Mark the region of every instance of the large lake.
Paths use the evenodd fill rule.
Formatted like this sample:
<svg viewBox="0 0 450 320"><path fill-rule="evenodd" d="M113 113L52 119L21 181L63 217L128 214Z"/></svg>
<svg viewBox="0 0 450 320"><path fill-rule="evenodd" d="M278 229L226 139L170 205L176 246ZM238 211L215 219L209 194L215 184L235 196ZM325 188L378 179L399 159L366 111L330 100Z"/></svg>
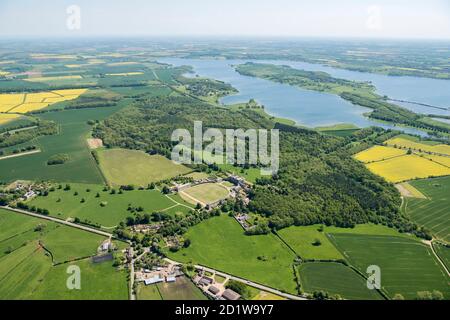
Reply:
<svg viewBox="0 0 450 320"><path fill-rule="evenodd" d="M409 128L398 127L370 120L362 114L372 110L354 105L335 95L306 90L300 88L252 77L242 76L234 70L233 66L251 60L210 60L171 58L163 58L158 61L178 66L183 65L189 65L193 67L195 73L201 76L217 79L229 83L238 90L238 94L222 98L221 103L230 104L247 101L252 98L265 106L267 112L275 116L293 119L299 124L311 127L324 126L340 123L352 123L358 126L363 127L374 125L389 128L400 129L409 133L425 135L422 131ZM377 88L379 93L394 99L413 101L443 107L447 107L450 102L450 81L411 77L396 77L343 70L320 65L299 62L275 61L254 61L257 62L289 65L295 68L314 71L324 71L335 77L360 81L371 81ZM407 103L402 106L417 112L450 115L450 111L421 106Z"/></svg>

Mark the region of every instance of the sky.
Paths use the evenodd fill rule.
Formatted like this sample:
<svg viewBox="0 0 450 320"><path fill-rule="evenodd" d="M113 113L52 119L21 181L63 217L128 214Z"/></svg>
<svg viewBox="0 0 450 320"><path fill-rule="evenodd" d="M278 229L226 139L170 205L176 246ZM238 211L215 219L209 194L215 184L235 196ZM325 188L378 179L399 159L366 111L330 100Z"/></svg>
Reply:
<svg viewBox="0 0 450 320"><path fill-rule="evenodd" d="M271 37L330 37L450 39L450 0L245 0L57 0L0 0L0 38L23 36L45 37L96 36L246 36Z"/></svg>

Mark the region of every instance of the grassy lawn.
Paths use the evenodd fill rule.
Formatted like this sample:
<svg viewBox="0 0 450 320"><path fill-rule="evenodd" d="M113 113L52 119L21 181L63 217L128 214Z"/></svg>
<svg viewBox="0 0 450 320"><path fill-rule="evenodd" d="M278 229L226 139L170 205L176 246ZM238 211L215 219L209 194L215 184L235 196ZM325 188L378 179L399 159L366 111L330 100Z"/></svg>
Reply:
<svg viewBox="0 0 450 320"><path fill-rule="evenodd" d="M146 286L145 284L141 283L138 285L137 292L137 300L162 300L161 294L159 292L157 285L150 285Z"/></svg>
<svg viewBox="0 0 450 320"><path fill-rule="evenodd" d="M235 220L225 215L209 219L191 228L185 236L191 240L191 246L174 253L167 252L169 257L177 261L198 263L225 272L292 293L296 293L296 286L292 266L295 256L277 237L271 234L258 236L245 236L243 230Z"/></svg>
<svg viewBox="0 0 450 320"><path fill-rule="evenodd" d="M313 263L306 263L299 266L299 271L302 289L304 292L311 293L322 290L332 295L340 295L343 299L366 300L384 299L377 291L367 289L366 280L349 267L339 263L325 262L315 262Z"/></svg>
<svg viewBox="0 0 450 320"><path fill-rule="evenodd" d="M111 264L111 262L105 262L96 264L92 263L90 259L86 259L69 264L63 264L52 267L44 279L35 290L29 298L33 299L58 300L124 300L128 299L128 294L127 275L125 271L117 271ZM67 277L68 279L67 268L71 265L75 265L79 267L81 271L81 290L69 290L66 285Z"/></svg>
<svg viewBox="0 0 450 320"><path fill-rule="evenodd" d="M158 283L157 285L159 292L162 296L162 300L207 300L207 298L188 278L184 277L178 277L174 283Z"/></svg>
<svg viewBox="0 0 450 320"><path fill-rule="evenodd" d="M446 177L409 182L429 199L422 199L408 198L405 210L412 220L418 224L424 226L430 230L436 238L449 242L450 242L450 177Z"/></svg>
<svg viewBox="0 0 450 320"><path fill-rule="evenodd" d="M129 204L134 207L143 207L145 212L160 211L173 206L177 204L166 197L160 192L156 190L143 190L125 191L121 194L111 194L111 191L103 191L104 187L100 185L76 184L70 184L71 190L65 192L63 184L63 189L58 189L47 196L40 196L29 202L29 205L48 209L51 215L65 219L70 217L74 218L77 217L82 220L86 219L104 226L109 227L115 226L122 221L128 216L132 215L127 209ZM74 195L76 191L79 195ZM86 202L81 202L83 198ZM180 207L179 211L184 211ZM103 202L104 206L100 206ZM88 188L91 191L87 192Z"/></svg>
<svg viewBox="0 0 450 320"><path fill-rule="evenodd" d="M48 113L40 115L41 118L54 121L59 125L59 133L55 135L39 137L34 142L43 152L21 157L1 160L0 171L0 176L3 181L12 181L20 179L25 180L49 180L70 182L91 183L102 183L103 179L99 169L91 155L86 143L86 138L92 128L87 123L88 120L101 120L119 110L121 106L115 107L80 110L69 110L65 111ZM67 154L70 160L61 165L55 165L51 166L47 165L47 159L56 154ZM17 144L16 149L22 146Z"/></svg>
<svg viewBox="0 0 450 320"><path fill-rule="evenodd" d="M163 180L187 173L192 170L184 166L175 164L171 160L159 155L155 155L151 156L141 151L120 149L105 149L99 151L100 166L108 182L113 185L125 185L132 184L146 187L149 183Z"/></svg>
<svg viewBox="0 0 450 320"><path fill-rule="evenodd" d="M205 184L201 184L184 190L179 194L187 201L193 203L198 203L193 199L199 200L199 201L207 204L216 202L216 201L224 199L228 196L229 192L227 188L217 183L209 183ZM187 198L184 194L188 194Z"/></svg>
<svg viewBox="0 0 450 320"><path fill-rule="evenodd" d="M218 165L220 169L224 171L234 173L232 174L240 176L244 178L249 182L254 183L255 183L257 179L261 177L261 172L260 168L253 168L245 169L233 166L234 165L228 164L222 164Z"/></svg>
<svg viewBox="0 0 450 320"><path fill-rule="evenodd" d="M330 259L334 260L343 259L343 257L340 253L329 240L324 231L320 232L319 229L320 225L315 225L311 226L300 226L298 227L294 226L278 231L278 233L283 240L303 259L307 259L326 260ZM316 240L320 241L322 245L313 245Z"/></svg>
<svg viewBox="0 0 450 320"><path fill-rule="evenodd" d="M401 294L407 299L411 299L415 298L418 291L429 291L438 290L442 292L447 299L450 295L450 288L448 285L448 278L437 261L430 251L429 247L421 242L403 237L358 235L354 234L332 234L331 238L350 263L365 274L368 267L375 264L381 268L381 283L382 287L388 295L392 297L397 293Z"/></svg>

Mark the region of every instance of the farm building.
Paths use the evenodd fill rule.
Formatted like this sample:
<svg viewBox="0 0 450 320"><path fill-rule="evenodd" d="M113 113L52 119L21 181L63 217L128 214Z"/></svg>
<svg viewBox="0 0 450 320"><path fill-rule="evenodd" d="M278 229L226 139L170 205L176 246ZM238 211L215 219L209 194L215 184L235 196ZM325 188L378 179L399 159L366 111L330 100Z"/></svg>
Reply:
<svg viewBox="0 0 450 320"><path fill-rule="evenodd" d="M215 281L211 278L207 277L202 277L199 281L198 283L201 285L207 286L212 284Z"/></svg>
<svg viewBox="0 0 450 320"><path fill-rule="evenodd" d="M163 282L164 282L164 279L159 276L160 275L156 275L151 278L147 279L144 280L145 285L149 285L158 283Z"/></svg>
<svg viewBox="0 0 450 320"><path fill-rule="evenodd" d="M217 295L220 291L217 287L213 286L210 286L208 289L208 291L212 293L213 295Z"/></svg>
<svg viewBox="0 0 450 320"><path fill-rule="evenodd" d="M222 299L223 298L227 300L239 300L240 296L239 294L234 291L230 289L226 289L222 295Z"/></svg>

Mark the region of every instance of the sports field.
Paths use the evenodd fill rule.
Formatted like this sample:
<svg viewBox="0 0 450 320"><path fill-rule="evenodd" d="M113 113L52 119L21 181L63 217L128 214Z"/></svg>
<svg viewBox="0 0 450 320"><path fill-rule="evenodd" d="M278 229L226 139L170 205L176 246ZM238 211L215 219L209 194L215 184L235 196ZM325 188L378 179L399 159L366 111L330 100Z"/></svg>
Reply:
<svg viewBox="0 0 450 320"><path fill-rule="evenodd" d="M296 286L292 266L295 256L275 235L245 236L242 228L234 219L226 215L218 217L211 218L189 229L185 237L191 240L190 246L175 253L167 252L167 255L177 261L186 262L190 261L210 267L225 272L292 293L296 293Z"/></svg>
<svg viewBox="0 0 450 320"><path fill-rule="evenodd" d="M407 199L406 205L404 209L414 222L425 227L431 231L436 238L449 242L450 242L450 177L439 178L415 181L411 182L412 185L423 193L428 198L424 199L415 199L411 198Z"/></svg>
<svg viewBox="0 0 450 320"><path fill-rule="evenodd" d="M407 299L414 299L419 291L430 291L437 290L443 293L448 299L450 293L450 287L448 284L448 278L434 256L432 255L431 250L428 246L416 240L412 240L404 237L380 236L359 235L351 234L332 234L331 238L337 247L351 264L365 274L368 267L372 265L380 266L381 271L381 284L384 291L391 297L398 293L403 295Z"/></svg>
<svg viewBox="0 0 450 320"><path fill-rule="evenodd" d="M58 134L50 136L43 136L32 141L43 152L18 158L6 159L1 161L0 172L0 176L3 181L26 180L50 180L68 182L93 183L104 183L103 178L97 165L91 155L86 142L86 138L92 128L87 123L88 120L95 119L101 120L122 108L123 104L114 107L53 112L40 115L41 118L54 121L58 124L60 129ZM67 154L70 160L62 165L52 166L47 166L47 159L56 154ZM20 148L21 144L15 147Z"/></svg>
<svg viewBox="0 0 450 320"><path fill-rule="evenodd" d="M213 203L217 201L225 199L229 194L228 189L220 184L216 183L205 183L207 184L202 184L191 187L184 190L180 192L180 196L188 202L195 204L197 203L208 204Z"/></svg>
<svg viewBox="0 0 450 320"><path fill-rule="evenodd" d="M65 190L65 184L62 184L62 189L57 189L53 192L50 192L48 196L40 196L29 202L29 205L48 209L51 215L64 219L77 217L82 220L86 219L92 222L100 224L107 227L112 227L117 225L127 217L133 215L127 210L129 205L135 208L142 207L145 212L150 213L157 211L163 211L169 208L173 210L178 209L178 211L185 212L183 208L157 190L142 190L124 191L120 195L117 188L114 194L109 190L104 190L104 186L100 185L82 184L70 184L70 190Z"/></svg>
<svg viewBox="0 0 450 320"><path fill-rule="evenodd" d="M175 164L171 160L159 155L149 155L141 151L121 149L106 149L98 151L100 162L100 166L104 175L109 183L113 185L125 185L132 184L142 186L146 186L150 183L159 181L185 174L192 170L182 165Z"/></svg>
<svg viewBox="0 0 450 320"><path fill-rule="evenodd" d="M371 148L361 152L355 155L355 159L356 159L364 163L368 163L378 161L385 160L396 157L405 155L408 151L399 149L382 146L375 146Z"/></svg>
<svg viewBox="0 0 450 320"><path fill-rule="evenodd" d="M294 226L277 231L279 235L302 259L329 260L327 259L334 260L343 259L343 257L330 241L326 235L325 230L321 232L318 225L314 225L310 226ZM316 240L320 241L320 245L315 244Z"/></svg>
<svg viewBox="0 0 450 320"><path fill-rule="evenodd" d="M345 299L358 300L376 300L383 299L382 295L376 291L368 289L364 278L349 267L339 263L325 262L302 263L299 268L301 287L304 292L313 293L316 291L324 291L332 295L338 295Z"/></svg>

